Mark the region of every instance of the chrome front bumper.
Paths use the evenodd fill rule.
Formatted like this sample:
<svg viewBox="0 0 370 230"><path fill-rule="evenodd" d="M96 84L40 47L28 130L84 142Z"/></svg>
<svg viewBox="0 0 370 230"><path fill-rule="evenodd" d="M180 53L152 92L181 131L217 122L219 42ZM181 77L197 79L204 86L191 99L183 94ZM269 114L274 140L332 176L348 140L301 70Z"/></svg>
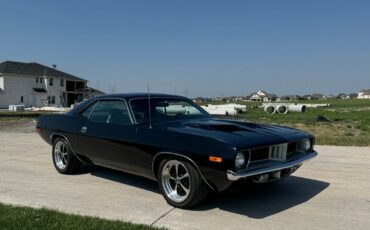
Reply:
<svg viewBox="0 0 370 230"><path fill-rule="evenodd" d="M227 178L232 181L235 181L240 179L259 175L273 172L277 171L294 167L300 165L304 162L309 160L317 156L318 155L316 151L311 151L313 152L310 152L306 155L301 157L301 158L290 161L284 162L279 163L281 164L276 164L258 169L250 170L248 171L234 172L230 170L227 171Z"/></svg>

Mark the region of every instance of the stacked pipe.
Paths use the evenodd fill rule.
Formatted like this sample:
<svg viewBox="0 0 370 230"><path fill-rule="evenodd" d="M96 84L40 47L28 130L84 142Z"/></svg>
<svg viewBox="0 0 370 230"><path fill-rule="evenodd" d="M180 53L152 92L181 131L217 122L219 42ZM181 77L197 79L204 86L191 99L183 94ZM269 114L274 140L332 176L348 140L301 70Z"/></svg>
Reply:
<svg viewBox="0 0 370 230"><path fill-rule="evenodd" d="M244 105L237 104L233 104L229 103L231 104L217 105L215 105L209 104L201 107L205 110L210 114L213 115L224 115L228 116L229 115L234 116L238 114L238 113L242 113L246 111L246 106Z"/></svg>
<svg viewBox="0 0 370 230"><path fill-rule="evenodd" d="M275 103L271 103L269 104L263 104L262 107L266 113L271 114L276 114L274 113L282 114L286 114L289 112L298 112L305 113L307 110L307 106L303 104L283 104Z"/></svg>

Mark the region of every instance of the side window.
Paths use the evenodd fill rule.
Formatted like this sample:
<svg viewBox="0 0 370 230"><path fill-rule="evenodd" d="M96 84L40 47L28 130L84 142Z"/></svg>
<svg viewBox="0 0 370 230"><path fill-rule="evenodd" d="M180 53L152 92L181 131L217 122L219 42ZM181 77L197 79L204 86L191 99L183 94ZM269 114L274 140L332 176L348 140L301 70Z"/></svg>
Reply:
<svg viewBox="0 0 370 230"><path fill-rule="evenodd" d="M120 125L128 125L132 124L132 122L125 102L120 100L102 100L92 105L81 114L81 115L85 117L91 121L97 123L104 123Z"/></svg>
<svg viewBox="0 0 370 230"><path fill-rule="evenodd" d="M99 102L95 102L82 112L81 115L86 118L89 119L91 113L94 108Z"/></svg>

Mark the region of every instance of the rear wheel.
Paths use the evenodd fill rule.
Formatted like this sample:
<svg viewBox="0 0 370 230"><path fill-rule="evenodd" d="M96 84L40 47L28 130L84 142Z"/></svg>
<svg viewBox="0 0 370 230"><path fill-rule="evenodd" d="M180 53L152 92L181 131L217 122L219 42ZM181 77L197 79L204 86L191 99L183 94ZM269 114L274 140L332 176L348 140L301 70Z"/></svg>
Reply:
<svg viewBox="0 0 370 230"><path fill-rule="evenodd" d="M158 183L163 196L169 204L175 207L184 208L190 208L199 203L207 196L208 190L207 186L194 166L187 162L175 159L165 159L160 163L158 173Z"/></svg>
<svg viewBox="0 0 370 230"><path fill-rule="evenodd" d="M62 138L56 138L54 142L53 141L52 157L54 166L59 173L66 174L70 174L79 171L81 167L82 163L72 152L66 140Z"/></svg>

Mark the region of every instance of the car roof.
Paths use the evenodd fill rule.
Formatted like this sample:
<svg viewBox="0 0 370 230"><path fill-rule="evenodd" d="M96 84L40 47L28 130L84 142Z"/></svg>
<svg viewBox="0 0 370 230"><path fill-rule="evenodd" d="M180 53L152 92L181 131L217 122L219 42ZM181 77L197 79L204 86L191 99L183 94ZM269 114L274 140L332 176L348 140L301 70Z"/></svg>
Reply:
<svg viewBox="0 0 370 230"><path fill-rule="evenodd" d="M148 97L148 93L122 93L118 94L108 94L101 96L95 97L95 99L102 98L123 98L127 100L138 98L143 98L143 97L147 98ZM186 98L186 97L175 95L166 94L156 93L150 93L150 97L152 98L157 97L162 97L167 98L165 97L176 98Z"/></svg>

